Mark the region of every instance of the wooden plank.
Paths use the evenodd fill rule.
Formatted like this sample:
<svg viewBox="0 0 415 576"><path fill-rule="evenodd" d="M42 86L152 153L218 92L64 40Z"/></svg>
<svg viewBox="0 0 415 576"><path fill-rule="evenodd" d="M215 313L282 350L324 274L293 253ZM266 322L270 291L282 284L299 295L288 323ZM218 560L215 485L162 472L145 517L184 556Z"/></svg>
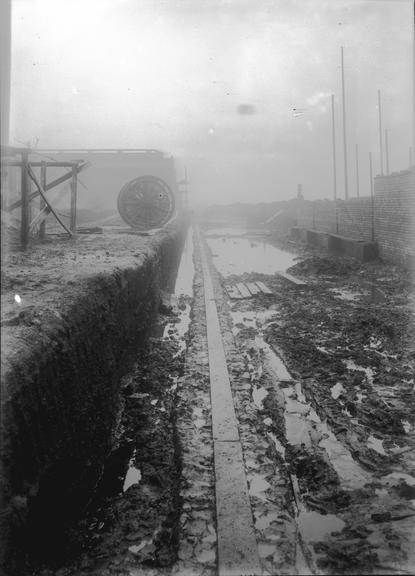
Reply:
<svg viewBox="0 0 415 576"><path fill-rule="evenodd" d="M61 225L71 237L73 235L71 231L60 218L59 216L50 203L46 196L45 191L37 179L29 164L26 170L28 170L28 174L37 187L39 192L50 210Z"/></svg>
<svg viewBox="0 0 415 576"><path fill-rule="evenodd" d="M44 206L41 211L35 217L32 221L30 225L30 230L32 234L37 226L44 226L46 219L51 212L51 211L48 205L44 203L42 196L41 198L44 204ZM67 185L62 188L57 196L52 201L56 202L60 201L66 194L68 190Z"/></svg>
<svg viewBox="0 0 415 576"><path fill-rule="evenodd" d="M225 288L228 294L231 299L241 299L243 298L236 286L232 285L234 286L226 286Z"/></svg>
<svg viewBox="0 0 415 576"><path fill-rule="evenodd" d="M41 165L40 183L45 190L47 183L47 169L46 162L43 161ZM39 230L39 238L44 240L46 232L46 215L40 223ZM48 208L42 197L40 197L40 202L39 206L40 210L40 214Z"/></svg>
<svg viewBox="0 0 415 576"><path fill-rule="evenodd" d="M44 189L45 192L68 180L72 178L72 172L69 172L50 182ZM21 200L18 200L6 208L6 211L9 212L21 206ZM83 169L89 165L88 161L78 165L75 169L75 167L72 168L78 173ZM28 200L31 201L39 195L39 190L38 190L29 195Z"/></svg>
<svg viewBox="0 0 415 576"><path fill-rule="evenodd" d="M216 484L216 499L218 551L218 576L258 576L262 574L248 492L241 446L240 442L214 442L214 453Z"/></svg>
<svg viewBox="0 0 415 576"><path fill-rule="evenodd" d="M27 166L28 168L28 153L23 151L22 156L21 179L21 198L20 202L21 206L21 243L24 249L26 248L28 243L29 237L29 221L30 217L29 213L30 189L30 183L29 185Z"/></svg>
<svg viewBox="0 0 415 576"><path fill-rule="evenodd" d="M251 296L251 294L247 287L242 283L237 283L236 286L241 294L243 298L250 298Z"/></svg>
<svg viewBox="0 0 415 576"><path fill-rule="evenodd" d="M198 234L204 281L208 347L212 413L212 430L214 440L229 441L235 441L239 440L239 432L234 407L226 361L215 300L214 291L209 269L206 255L200 239L200 235Z"/></svg>
<svg viewBox="0 0 415 576"><path fill-rule="evenodd" d="M295 277L288 273L284 271L277 271L276 273L283 278L294 284L299 286L303 286L306 285L306 282Z"/></svg>
<svg viewBox="0 0 415 576"><path fill-rule="evenodd" d="M261 281L257 281L256 284L258 286L262 293L266 294L267 295L271 295L274 293Z"/></svg>
<svg viewBox="0 0 415 576"><path fill-rule="evenodd" d="M249 282L251 283L246 283L246 285L248 289L251 293L253 295L255 295L261 292L259 288L254 282Z"/></svg>
<svg viewBox="0 0 415 576"><path fill-rule="evenodd" d="M73 169L71 182L70 187L71 192L70 213L70 229L74 234L76 231L76 223L77 201L77 172Z"/></svg>

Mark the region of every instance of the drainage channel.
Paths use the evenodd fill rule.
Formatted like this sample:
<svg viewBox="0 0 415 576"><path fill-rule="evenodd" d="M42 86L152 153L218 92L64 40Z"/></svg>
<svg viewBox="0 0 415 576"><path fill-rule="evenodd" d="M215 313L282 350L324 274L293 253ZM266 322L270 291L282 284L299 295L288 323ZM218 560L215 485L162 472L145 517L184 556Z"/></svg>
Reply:
<svg viewBox="0 0 415 576"><path fill-rule="evenodd" d="M201 254L204 283L211 393L215 472L218 550L218 576L259 576L262 572L259 558L252 513L250 505L242 451L223 345L215 299L214 291L204 246L197 231L197 236Z"/></svg>

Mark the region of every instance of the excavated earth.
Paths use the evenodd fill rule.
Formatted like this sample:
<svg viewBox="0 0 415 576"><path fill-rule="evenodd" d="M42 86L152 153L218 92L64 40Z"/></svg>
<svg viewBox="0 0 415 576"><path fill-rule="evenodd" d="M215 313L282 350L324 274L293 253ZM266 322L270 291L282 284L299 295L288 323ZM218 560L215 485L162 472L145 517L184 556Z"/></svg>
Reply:
<svg viewBox="0 0 415 576"><path fill-rule="evenodd" d="M123 429L129 431L120 382L134 364L147 342L160 305L160 294L170 293L174 284L187 226L183 219L177 219L167 227L153 234L138 234L128 229L114 228L100 234L80 235L74 239L50 238L24 252L10 251L4 255L2 271L2 410L1 449L2 567L6 574L28 574L45 564L53 567L79 552L79 522L84 522L85 515L97 507L103 478L113 491L115 481L107 469L126 458L132 458L133 437L127 441ZM173 438L165 443L163 437L154 434L151 438L168 457L163 470L153 474L162 478L178 474ZM176 496L169 487L169 496L153 496L164 508ZM144 430L148 430L144 409L142 420L137 423ZM145 448L151 452L150 441Z"/></svg>
<svg viewBox="0 0 415 576"><path fill-rule="evenodd" d="M273 273L221 274L214 269L216 253L209 256L217 306L239 426L257 541L264 574L411 574L415 566L415 437L414 386L415 360L414 287L407 272L381 262L362 264L350 259L330 257L286 241L278 246L299 256L289 272L306 283L298 286ZM135 344L129 367L117 380L119 400L112 408L117 417L114 433L117 439L106 452L104 471L78 519L70 524L64 543L51 540L30 568L37 576L215 576L217 569L214 466L203 280L199 251L196 243L193 256L194 270L193 293L171 298L165 295L152 331ZM229 300L225 288L237 282L263 280L273 293L242 300ZM16 261L14 273L7 276L6 299L18 292L24 304L29 294L24 261ZM5 317L6 326L32 327L38 317L37 301L26 315L13 301ZM102 414L115 400L110 394L95 408ZM96 252L104 262L111 250L111 241ZM54 515L46 519L54 528L60 521ZM52 301L57 295L58 283L48 292ZM45 270L43 281L49 286L51 270ZM144 239L124 237L123 242L140 242ZM165 279L165 289L171 293L174 286ZM56 498L66 498L57 485Z"/></svg>

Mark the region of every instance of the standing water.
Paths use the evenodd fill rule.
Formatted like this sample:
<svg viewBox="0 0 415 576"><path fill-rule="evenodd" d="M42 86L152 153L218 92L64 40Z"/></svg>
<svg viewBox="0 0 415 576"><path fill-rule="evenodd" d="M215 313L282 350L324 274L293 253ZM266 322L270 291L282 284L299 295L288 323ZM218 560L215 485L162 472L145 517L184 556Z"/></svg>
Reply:
<svg viewBox="0 0 415 576"><path fill-rule="evenodd" d="M211 250L214 264L217 269L224 277L233 274L239 275L254 272L268 274L273 274L278 271L283 271L295 264L296 255L279 249L263 241L260 242L246 238L224 238L208 237L207 242Z"/></svg>

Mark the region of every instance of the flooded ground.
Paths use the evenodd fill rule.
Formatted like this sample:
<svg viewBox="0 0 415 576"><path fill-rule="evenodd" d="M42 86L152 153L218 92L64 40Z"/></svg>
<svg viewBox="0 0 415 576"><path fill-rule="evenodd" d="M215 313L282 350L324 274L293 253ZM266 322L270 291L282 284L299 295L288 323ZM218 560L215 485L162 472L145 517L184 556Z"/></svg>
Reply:
<svg viewBox="0 0 415 576"><path fill-rule="evenodd" d="M227 300L235 349L244 359L243 366L234 374L245 382L254 408L252 437L258 429L275 452L274 462L286 478L293 504L286 524L302 553L290 561L292 570L328 573L408 573L415 567L415 499L401 496L413 492L415 474L413 425L414 411L414 311L410 304L411 287L402 276L397 283L397 269L380 264L361 265L352 260L313 255L296 263L295 255L262 247L263 263L256 242L228 237L208 239L213 261L221 275L223 285L261 280L274 291L272 296L257 295L245 300ZM276 477L257 458L253 493L271 496ZM275 274L277 270L287 269L291 265L289 272L307 283L303 286L297 286ZM384 300L370 298L374 290L368 290L368 276L373 284L379 278ZM257 523L262 533L268 529L267 545L272 546L276 524ZM267 570L282 569L281 559L268 557ZM240 420L246 418L247 393L241 403ZM237 258L232 251L232 245L237 248ZM281 507L276 517L281 519Z"/></svg>
<svg viewBox="0 0 415 576"><path fill-rule="evenodd" d="M411 574L415 565L415 494L414 371L412 287L396 269L379 264L363 265L349 260L302 253L301 259L293 252L226 231L222 238L217 230L205 240L212 253L210 259L213 286L243 453L251 511L263 574ZM86 523L83 551L73 564L41 574L56 576L218 576L214 463L203 277L199 249L190 233L184 249L174 294L163 296L160 323L132 373L123 381L125 409L121 425L122 438L109 479ZM264 282L272 290L270 295L259 292L250 298L231 300L224 288L235 283ZM367 282L378 282L387 301L373 300ZM298 286L275 272L287 270L305 283Z"/></svg>

